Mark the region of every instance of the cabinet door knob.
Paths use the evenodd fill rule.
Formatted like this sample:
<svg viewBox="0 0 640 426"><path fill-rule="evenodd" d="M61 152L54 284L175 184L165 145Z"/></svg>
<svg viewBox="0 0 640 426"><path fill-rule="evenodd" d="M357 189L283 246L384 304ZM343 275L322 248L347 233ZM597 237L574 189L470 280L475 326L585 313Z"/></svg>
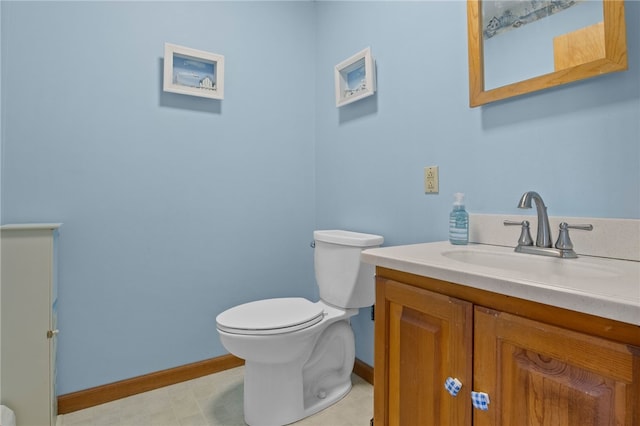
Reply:
<svg viewBox="0 0 640 426"><path fill-rule="evenodd" d="M471 394L472 403L475 408L485 411L488 410L488 406L490 402L489 396L487 393L481 392L476 392L472 391Z"/></svg>
<svg viewBox="0 0 640 426"><path fill-rule="evenodd" d="M48 330L46 335L48 336L46 337L50 339L54 337L53 336L58 334L59 332L59 330L57 329L55 330Z"/></svg>
<svg viewBox="0 0 640 426"><path fill-rule="evenodd" d="M462 383L456 378L448 377L445 382L444 386L447 391L453 396L457 396L457 395L460 390L462 386Z"/></svg>

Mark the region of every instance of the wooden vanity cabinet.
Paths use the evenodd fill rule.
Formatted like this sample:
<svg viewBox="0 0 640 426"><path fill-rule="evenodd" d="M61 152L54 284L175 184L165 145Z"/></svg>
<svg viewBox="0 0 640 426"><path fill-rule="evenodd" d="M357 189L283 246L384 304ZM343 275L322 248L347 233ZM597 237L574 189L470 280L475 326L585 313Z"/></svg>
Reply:
<svg viewBox="0 0 640 426"><path fill-rule="evenodd" d="M525 425L568 426L640 425L640 327L423 277L378 267L376 282L374 421L376 426L474 425L491 426ZM488 393L490 401L487 411L474 409L470 397L471 391ZM453 396L443 387L447 377L457 378L463 385L457 396Z"/></svg>
<svg viewBox="0 0 640 426"><path fill-rule="evenodd" d="M380 281L377 287L376 316L376 350L374 387L375 397L374 419L377 425L460 425L471 424L471 406L464 398L451 398L444 390L443 385L448 376L458 378L462 383L470 383L472 378L472 367L470 354L472 350L472 332L473 308L471 303L392 281ZM385 329L384 340L379 338L378 331L381 326ZM383 369L378 370L377 365L384 365L384 379L380 378ZM382 382L385 386L377 386Z"/></svg>

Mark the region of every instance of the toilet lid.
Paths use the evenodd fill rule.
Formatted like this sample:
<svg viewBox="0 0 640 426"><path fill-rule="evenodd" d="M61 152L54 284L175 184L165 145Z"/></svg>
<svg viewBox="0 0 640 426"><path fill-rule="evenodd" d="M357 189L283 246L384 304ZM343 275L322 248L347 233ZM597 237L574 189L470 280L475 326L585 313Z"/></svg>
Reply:
<svg viewBox="0 0 640 426"><path fill-rule="evenodd" d="M229 333L254 335L261 334L276 334L290 332L302 329L320 322L323 317L323 307L304 298L277 298L251 302L228 309L217 316L216 320L218 329Z"/></svg>

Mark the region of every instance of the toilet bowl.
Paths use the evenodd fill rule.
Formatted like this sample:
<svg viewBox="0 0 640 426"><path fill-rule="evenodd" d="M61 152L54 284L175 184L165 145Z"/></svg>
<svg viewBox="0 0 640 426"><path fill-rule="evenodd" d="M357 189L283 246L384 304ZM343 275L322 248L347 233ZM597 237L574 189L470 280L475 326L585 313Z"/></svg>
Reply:
<svg viewBox="0 0 640 426"><path fill-rule="evenodd" d="M218 330L222 344L230 353L245 360L244 401L245 422L250 425L284 425L314 414L342 398L351 388L351 372L355 357L353 332L347 319L356 314L356 309L343 310L320 302L313 303L305 299L271 299L260 301L260 306L250 304L237 306L242 309L254 307L266 312L273 301L274 312L283 312L280 308L285 303L309 302L310 315L320 309L320 321L312 321L310 326L287 332L289 327L259 330L260 334L249 334L243 329L237 335L232 328L223 326L228 323L223 315L218 317ZM333 352L327 357L327 351Z"/></svg>
<svg viewBox="0 0 640 426"><path fill-rule="evenodd" d="M360 252L366 248L379 246L383 240L381 236L334 230L314 232L316 276L320 290L321 301L313 302L303 298L279 298L256 301L237 306L221 313L216 318L217 328L222 344L230 353L245 360L244 395L244 421L251 426L277 426L291 423L311 415L342 399L351 390L351 373L355 358L354 336L349 319L358 313L358 308L372 305L374 301L374 267L360 263Z"/></svg>

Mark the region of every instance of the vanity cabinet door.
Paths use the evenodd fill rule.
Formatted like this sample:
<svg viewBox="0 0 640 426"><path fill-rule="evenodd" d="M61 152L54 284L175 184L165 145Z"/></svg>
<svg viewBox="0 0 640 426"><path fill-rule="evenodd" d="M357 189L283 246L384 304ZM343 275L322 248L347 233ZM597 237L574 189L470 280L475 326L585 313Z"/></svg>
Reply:
<svg viewBox="0 0 640 426"><path fill-rule="evenodd" d="M471 405L468 397L472 381L472 331L473 311L471 303L383 278L377 278L375 331L376 335L374 391L375 407L374 418L376 426L387 425L411 426L438 425L464 426L471 425ZM463 388L456 397L449 394L443 385L448 377L456 378L463 383Z"/></svg>
<svg viewBox="0 0 640 426"><path fill-rule="evenodd" d="M474 391L489 393L490 402L488 411L474 410L474 425L554 425L573 426L640 425L640 349L596 337L567 330L517 316L476 306L475 313Z"/></svg>

